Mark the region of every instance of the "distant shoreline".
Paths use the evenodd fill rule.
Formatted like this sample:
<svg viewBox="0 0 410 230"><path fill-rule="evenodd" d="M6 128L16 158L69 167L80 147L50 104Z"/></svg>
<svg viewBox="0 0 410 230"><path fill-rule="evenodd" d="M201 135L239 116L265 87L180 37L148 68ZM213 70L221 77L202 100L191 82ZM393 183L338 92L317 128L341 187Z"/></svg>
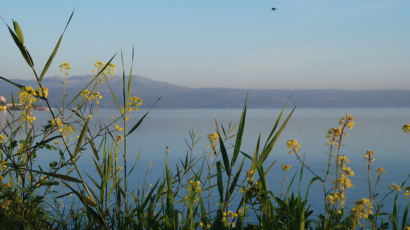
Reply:
<svg viewBox="0 0 410 230"><path fill-rule="evenodd" d="M24 110L24 106L21 104L7 104L4 106L2 106L2 110L21 111ZM49 108L41 106L36 106L35 104L32 108L32 110L39 111L49 111Z"/></svg>

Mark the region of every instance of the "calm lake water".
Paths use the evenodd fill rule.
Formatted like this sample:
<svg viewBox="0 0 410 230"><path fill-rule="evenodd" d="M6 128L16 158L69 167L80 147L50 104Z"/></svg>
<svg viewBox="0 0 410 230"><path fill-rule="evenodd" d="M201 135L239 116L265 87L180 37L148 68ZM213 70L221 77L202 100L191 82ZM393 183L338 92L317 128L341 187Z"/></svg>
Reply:
<svg viewBox="0 0 410 230"><path fill-rule="evenodd" d="M382 178L379 188L379 192L386 192L388 187L393 182L400 183L410 174L410 150L409 146L410 136L403 133L401 126L406 123L410 123L410 109L402 108L340 108L313 109L297 108L267 162L277 160L277 164L269 175L268 180L270 188L275 191L279 191L282 174L279 166L283 163L292 165L288 178L301 167L294 156L290 156L286 147L286 140L296 138L301 145L300 153L305 156L307 162L318 174L323 174L327 157L327 148L324 144L327 131L332 127L336 127L339 119L346 114L354 115L356 124L345 140L342 153L347 155L351 161L350 166L355 172L352 182L354 186L347 194L350 206L355 201L367 196L367 169L363 158L366 150L373 150L376 156L375 167L383 167L387 172ZM189 129L198 130L198 134L201 139L194 150L195 154L202 155L207 149L207 134L215 131L214 117L221 124L227 125L230 121L234 123L240 120L241 109L186 109L170 110L154 109L137 131L129 137L129 156L135 156L141 150L141 159L137 165L137 169L130 179L130 185L136 188L142 183L148 162L152 162L153 164L146 181L153 181L164 173L164 153L167 145L169 149L169 161L172 166L186 154L187 146L184 141L189 139ZM243 140L243 151L253 155L258 133L262 133L263 140L271 129L280 111L279 109L248 109L245 132ZM310 191L309 199L313 208L319 211L323 206L321 188L317 182ZM84 152L79 164L81 169L95 176L90 153ZM116 110L104 109L100 111L103 120L110 120ZM47 152L40 154L41 162L46 162L53 158L56 153ZM46 120L46 112L35 112L39 122ZM313 176L305 171L304 187ZM137 121L138 115L129 120L133 124ZM139 117L145 111L139 111ZM408 202L401 202L403 205ZM385 206L390 209L390 205Z"/></svg>

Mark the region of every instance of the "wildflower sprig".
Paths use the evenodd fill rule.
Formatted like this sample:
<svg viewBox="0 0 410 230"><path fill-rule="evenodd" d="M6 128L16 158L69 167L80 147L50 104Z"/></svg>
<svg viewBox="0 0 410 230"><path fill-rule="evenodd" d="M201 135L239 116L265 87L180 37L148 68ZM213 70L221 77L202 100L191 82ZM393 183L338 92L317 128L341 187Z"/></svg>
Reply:
<svg viewBox="0 0 410 230"><path fill-rule="evenodd" d="M98 92L94 92L89 90L83 90L81 93L81 97L78 99L81 101L89 101L91 103L95 101L96 104L99 104L101 99L102 99L102 95Z"/></svg>
<svg viewBox="0 0 410 230"><path fill-rule="evenodd" d="M299 150L300 146L301 147L297 140L293 139L287 141L287 146L289 150L289 155L291 155L293 153L297 154Z"/></svg>
<svg viewBox="0 0 410 230"><path fill-rule="evenodd" d="M37 90L34 89L30 86L25 86L27 87L22 87L19 93L19 101L24 110L23 117L27 122L31 123L36 120L36 116L32 116L32 109L35 102L37 102L37 98L47 99L48 95L48 88L47 88L43 86L41 87Z"/></svg>
<svg viewBox="0 0 410 230"><path fill-rule="evenodd" d="M409 133L410 129L410 124L404 124L402 127L403 132L407 133L405 134Z"/></svg>
<svg viewBox="0 0 410 230"><path fill-rule="evenodd" d="M214 153L216 153L216 149L219 138L219 136L217 132L209 134L208 135L208 139L212 149Z"/></svg>
<svg viewBox="0 0 410 230"><path fill-rule="evenodd" d="M353 207L351 211L354 217L357 219L365 218L365 219L369 218L369 215L373 214L373 207L370 200L366 198L364 198L360 200L355 202L355 206Z"/></svg>
<svg viewBox="0 0 410 230"><path fill-rule="evenodd" d="M96 61L96 62L94 65L95 69L92 70L93 73L100 73L99 77L100 75L99 81L103 82L103 79L108 80L110 76L114 76L115 70L115 64L111 63L110 62L107 66L106 63L100 61ZM105 66L105 70L104 68Z"/></svg>

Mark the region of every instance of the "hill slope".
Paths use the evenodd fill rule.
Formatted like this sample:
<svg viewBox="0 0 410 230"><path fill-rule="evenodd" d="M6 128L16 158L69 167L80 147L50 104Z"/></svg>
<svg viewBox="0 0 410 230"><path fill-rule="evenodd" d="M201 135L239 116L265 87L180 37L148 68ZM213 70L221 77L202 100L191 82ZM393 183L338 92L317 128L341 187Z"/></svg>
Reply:
<svg viewBox="0 0 410 230"><path fill-rule="evenodd" d="M247 94L249 94L249 99L248 104L250 108L265 108L282 107L288 100L291 96L290 104L296 104L300 107L410 107L410 90L340 90L330 89L308 90L277 90L273 89L269 90L243 89L219 88L192 88L175 85L169 83L156 81L140 76L134 76L133 80L132 95L140 97L144 100L144 106L149 106L161 95L161 99L156 108L237 108L242 107ZM43 84L49 88L49 96L52 106L57 107L61 104L61 99L63 94L62 77L52 77L43 79ZM84 87L84 86L92 76L70 76L67 81L67 88L68 98L72 98L74 94ZM12 92L17 96L18 89L6 82L0 81L0 94L10 100ZM114 106L114 102L108 89L105 84L100 90L103 97L102 107L110 107ZM110 82L112 87L117 95L122 95L122 77L112 77ZM11 79L19 84L26 85L36 86L35 81L29 80Z"/></svg>

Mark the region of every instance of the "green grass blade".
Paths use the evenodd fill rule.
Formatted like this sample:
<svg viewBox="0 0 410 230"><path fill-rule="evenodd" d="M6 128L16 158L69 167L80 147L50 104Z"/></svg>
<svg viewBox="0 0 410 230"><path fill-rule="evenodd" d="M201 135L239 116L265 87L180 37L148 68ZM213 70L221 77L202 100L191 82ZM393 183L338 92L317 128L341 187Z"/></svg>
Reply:
<svg viewBox="0 0 410 230"><path fill-rule="evenodd" d="M58 178L67 181L78 183L82 183L82 181L78 179L67 175L61 174L51 172L39 171L30 169L26 169L28 170L32 172L33 172L37 173L42 174L56 178Z"/></svg>
<svg viewBox="0 0 410 230"><path fill-rule="evenodd" d="M40 81L42 80L44 76L52 62L57 52L63 37L66 30L71 20L74 13L74 10L73 10L70 16L68 21L67 22L63 32L60 36L58 41L56 45L53 50L53 51L44 67L40 75L39 80Z"/></svg>
<svg viewBox="0 0 410 230"><path fill-rule="evenodd" d="M402 222L401 227L402 225L402 230L405 230L407 225L408 217L407 219L410 203L409 201L408 204L407 204L404 212L402 218Z"/></svg>
<svg viewBox="0 0 410 230"><path fill-rule="evenodd" d="M225 146L223 141L219 133L218 137L219 135L219 141L221 153L224 165L226 171L228 176L231 174L230 166L229 164L229 160Z"/></svg>
<svg viewBox="0 0 410 230"><path fill-rule="evenodd" d="M132 133L139 127L142 122L151 111L152 109L157 103L161 98L160 96L154 103L150 109L149 110L149 111L144 114L140 119L129 131L126 136L128 136Z"/></svg>
<svg viewBox="0 0 410 230"><path fill-rule="evenodd" d="M269 155L282 132L286 126L288 122L293 114L296 108L295 106L288 116L282 124L281 126L272 139L263 151L259 160L259 165L263 164L263 163Z"/></svg>
<svg viewBox="0 0 410 230"><path fill-rule="evenodd" d="M22 44L24 45L24 37L20 26L17 21L14 21L13 19L13 24L14 30L15 32L17 37L21 43Z"/></svg>
<svg viewBox="0 0 410 230"><path fill-rule="evenodd" d="M174 212L174 196L172 188L172 177L170 172L168 168L167 158L165 156L165 167L167 186L167 195L166 214L167 216L171 222L172 223L169 223L171 228L173 229L177 226L174 226L175 213Z"/></svg>
<svg viewBox="0 0 410 230"><path fill-rule="evenodd" d="M24 87L24 86L14 82L6 78L0 76L0 79L5 81L19 88L20 89Z"/></svg>
<svg viewBox="0 0 410 230"><path fill-rule="evenodd" d="M32 68L34 68L34 64L32 59L28 51L24 45L21 42L17 36L12 30L9 26L9 25L6 24L11 35L16 45L20 51L23 57L26 61L28 65Z"/></svg>
<svg viewBox="0 0 410 230"><path fill-rule="evenodd" d="M286 196L287 196L290 190L290 189L292 186L296 177L297 173L296 171L295 173L292 177L291 181L288 186L285 194L283 195Z"/></svg>
<svg viewBox="0 0 410 230"><path fill-rule="evenodd" d="M43 78L48 69L52 62L56 54L62 40L63 36L63 33L59 38L59 39L56 45L53 50L53 51L44 67L39 77L39 81L41 81Z"/></svg>
<svg viewBox="0 0 410 230"><path fill-rule="evenodd" d="M218 190L220 197L220 202L222 203L224 199L222 198L224 197L223 194L223 187L222 174L221 163L219 160L217 163L217 182Z"/></svg>
<svg viewBox="0 0 410 230"><path fill-rule="evenodd" d="M247 107L248 95L247 95L245 100L244 107L242 112L240 121L236 138L235 145L232 158L231 165L232 166L234 165L239 154L241 146L243 134L245 126L246 117Z"/></svg>
<svg viewBox="0 0 410 230"><path fill-rule="evenodd" d="M88 128L89 119L88 118L83 126L82 130L79 137L76 147L73 154L73 158L75 158L80 151L81 149L82 143L84 139L86 132Z"/></svg>
<svg viewBox="0 0 410 230"><path fill-rule="evenodd" d="M239 179L240 173L241 175L242 170L245 160L245 159L244 157L238 169L237 173L236 173L232 182L229 189L229 195L231 195L234 191L236 187L237 183Z"/></svg>
<svg viewBox="0 0 410 230"><path fill-rule="evenodd" d="M285 103L285 105L282 109L277 119L276 120L274 125L266 141L264 148L265 149L269 142L269 141L272 137L276 130L278 126L285 109L287 105Z"/></svg>

